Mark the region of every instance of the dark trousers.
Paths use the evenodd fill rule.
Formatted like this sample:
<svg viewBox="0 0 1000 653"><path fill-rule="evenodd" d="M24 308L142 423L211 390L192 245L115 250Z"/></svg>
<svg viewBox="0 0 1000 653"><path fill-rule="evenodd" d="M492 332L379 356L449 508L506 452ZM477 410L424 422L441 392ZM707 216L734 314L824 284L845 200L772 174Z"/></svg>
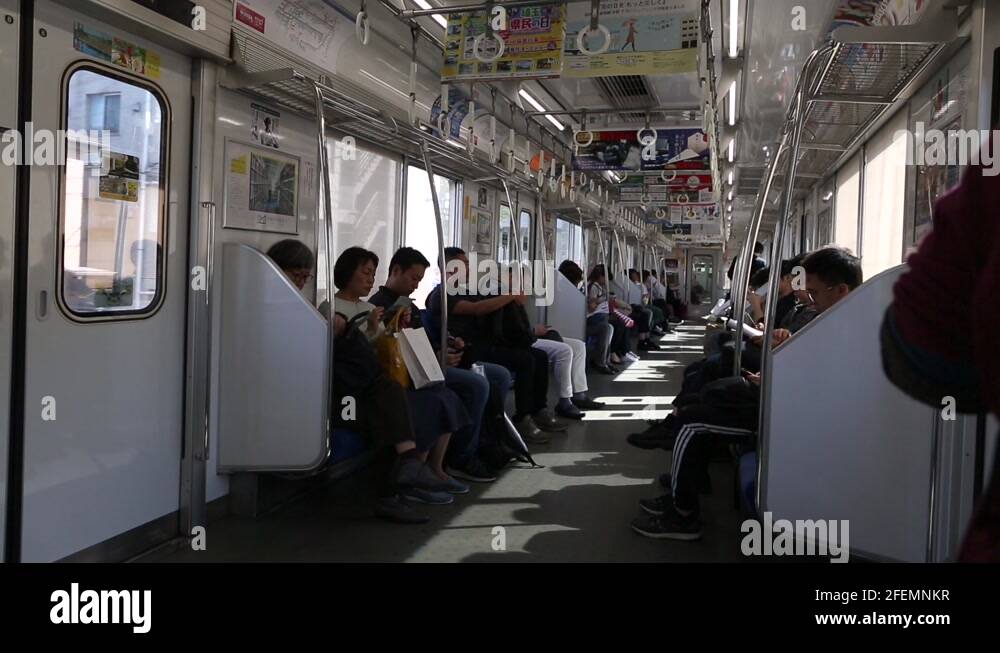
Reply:
<svg viewBox="0 0 1000 653"><path fill-rule="evenodd" d="M698 508L698 483L706 476L713 449L720 442L737 445L744 448L754 447L756 439L757 418L752 411L724 411L702 404L691 404L681 408L673 423L677 436L674 443L671 470L671 481L674 504L679 510L692 511Z"/></svg>
<svg viewBox="0 0 1000 653"><path fill-rule="evenodd" d="M639 305L631 305L632 311L631 317L634 321L639 334L648 333L651 331L653 321L653 316L651 311L643 306Z"/></svg>
<svg viewBox="0 0 1000 653"><path fill-rule="evenodd" d="M624 356L629 351L628 340L628 330L621 321L613 320L611 323L614 330L610 347L610 351L620 356Z"/></svg>
<svg viewBox="0 0 1000 653"><path fill-rule="evenodd" d="M499 345L476 345L474 351L476 360L499 364L503 366L516 376L515 383L515 421L536 413L545 408L547 400L549 373L548 357L544 351L531 347L511 347Z"/></svg>

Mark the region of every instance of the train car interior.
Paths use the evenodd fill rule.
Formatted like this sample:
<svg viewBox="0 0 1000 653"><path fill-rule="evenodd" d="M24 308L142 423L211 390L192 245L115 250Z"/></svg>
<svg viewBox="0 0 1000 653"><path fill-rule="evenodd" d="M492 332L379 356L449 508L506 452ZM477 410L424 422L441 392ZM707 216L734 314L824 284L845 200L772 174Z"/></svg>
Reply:
<svg viewBox="0 0 1000 653"><path fill-rule="evenodd" d="M6 562L774 562L748 544L747 533L783 521L823 528L790 538L789 550L839 561L948 562L959 560L976 509L996 476L998 422L989 401L928 399L909 386L887 349L899 338L939 327L944 312L904 312L904 303L933 293L919 276L922 248L956 212L997 212L996 206L953 203L963 179L992 184L989 131L999 123L1000 2L975 0L0 0L0 263L0 458L0 550ZM955 336L985 379L997 379L980 336ZM968 259L946 274L973 274L987 240L964 230ZM984 322L986 291L962 300L973 332Z"/></svg>

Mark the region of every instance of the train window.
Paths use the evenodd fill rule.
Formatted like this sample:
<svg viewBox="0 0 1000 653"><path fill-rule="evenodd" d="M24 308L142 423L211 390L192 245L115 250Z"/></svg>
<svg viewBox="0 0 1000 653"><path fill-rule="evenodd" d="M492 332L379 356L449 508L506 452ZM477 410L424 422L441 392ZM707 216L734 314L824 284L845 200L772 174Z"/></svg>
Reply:
<svg viewBox="0 0 1000 653"><path fill-rule="evenodd" d="M905 111L901 111L872 140L867 147L867 159L864 178L864 194L862 224L861 255L864 279L868 279L880 272L902 262L906 175L899 172L906 170L906 140L905 133L907 116Z"/></svg>
<svg viewBox="0 0 1000 653"><path fill-rule="evenodd" d="M436 268L439 255L438 237L432 198L426 171L422 168L408 165L407 172L405 226L405 244L418 250L427 258L431 265L415 292L411 295L418 307L423 308L426 297L439 281L439 275ZM457 210L458 204L455 199L460 190L460 182L435 174L434 181L444 228L443 233L446 246L451 246L456 244L458 214ZM387 268L382 271L388 275ZM388 258L384 264L388 265Z"/></svg>
<svg viewBox="0 0 1000 653"><path fill-rule="evenodd" d="M833 243L848 248L857 254L859 194L860 169L861 155L857 154L837 172L837 185L834 218L834 236Z"/></svg>
<svg viewBox="0 0 1000 653"><path fill-rule="evenodd" d="M168 111L162 95L154 88L87 65L71 72L65 87L66 158L62 179L60 277L61 305L75 316L89 318L148 314L155 310L163 293L164 213Z"/></svg>
<svg viewBox="0 0 1000 653"><path fill-rule="evenodd" d="M531 244L533 232L532 225L532 214L524 208L519 212L519 235L521 239L521 244L522 260L526 262L530 260L531 252Z"/></svg>
<svg viewBox="0 0 1000 653"><path fill-rule="evenodd" d="M388 263L394 251L398 210L398 177L401 165L398 160L357 145L354 160L345 160L339 156L330 156L331 174L331 191L333 215L336 228L336 247L339 252L351 246L359 246L374 252L379 258L378 283L383 281ZM326 290L326 276L320 273L317 277L318 291L322 296ZM325 270L325 250L321 249L318 264L318 270Z"/></svg>
<svg viewBox="0 0 1000 653"><path fill-rule="evenodd" d="M557 265L567 259L579 262L583 262L583 253L582 230L581 226L557 217L556 226L556 250L555 261Z"/></svg>

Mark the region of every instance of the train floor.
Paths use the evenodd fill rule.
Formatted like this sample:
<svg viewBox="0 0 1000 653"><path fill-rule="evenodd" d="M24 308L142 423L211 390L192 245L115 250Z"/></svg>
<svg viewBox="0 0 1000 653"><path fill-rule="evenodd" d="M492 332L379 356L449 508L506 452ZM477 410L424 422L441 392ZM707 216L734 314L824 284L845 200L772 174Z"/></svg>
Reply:
<svg viewBox="0 0 1000 653"><path fill-rule="evenodd" d="M447 506L418 506L433 519L425 525L396 525L373 518L374 475L363 472L325 487L258 519L227 517L208 525L205 551L173 547L145 557L143 561L198 562L658 562L745 561L739 550L741 515L733 500L734 468L731 462L714 462L710 469L713 493L701 499L703 538L696 542L647 539L630 530L630 521L639 514L638 499L659 495L658 476L669 468L669 452L640 450L626 443L627 434L645 428L644 420L662 417L679 388L683 367L701 356L705 329L701 320L685 322L660 340L662 351L647 353L615 377L591 375L591 396L608 404L606 411L591 411L583 421L572 423L567 433L554 435L550 444L532 447L534 458L542 468L513 467L504 470L493 484L472 484L472 491Z"/></svg>

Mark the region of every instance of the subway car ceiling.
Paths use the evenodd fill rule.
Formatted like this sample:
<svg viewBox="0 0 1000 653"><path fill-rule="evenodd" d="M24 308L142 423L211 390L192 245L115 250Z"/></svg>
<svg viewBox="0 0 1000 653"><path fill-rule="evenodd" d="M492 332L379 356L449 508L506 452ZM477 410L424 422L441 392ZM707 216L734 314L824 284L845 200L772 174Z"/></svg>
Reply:
<svg viewBox="0 0 1000 653"><path fill-rule="evenodd" d="M603 261L627 296L629 269L651 270L677 286L679 298L718 300L749 283L755 242L773 262L833 244L859 254L867 283L840 312L808 326L813 335L881 313L905 255L930 230L934 201L956 183L956 169L934 170L911 164L905 138L921 125L986 131L996 120L994 52L1000 44L1000 7L985 0L632 0L477 2L454 0L0 0L1 44L0 82L18 92L0 99L0 124L109 132L111 157L77 152L61 166L7 167L0 179L0 221L4 288L13 290L0 309L16 318L0 328L0 413L11 434L0 443L2 541L6 561L122 560L192 532L226 496L233 512L257 513L242 502L260 493L258 474L306 475L333 456L330 353L336 336L317 309L332 293L334 259L351 245L377 252L379 285L398 246L423 250L432 267L414 294L421 309L448 244L487 259L578 263L585 273ZM924 540L902 528L858 545L875 559L944 560L955 554L974 492L965 470L932 478L931 514L911 515ZM302 294L263 253L284 239L296 239L315 254L315 269L299 270ZM545 315L565 335L586 341L587 298L570 291L573 314L558 303ZM765 392L763 423L774 425L776 447L804 416L789 407L768 405ZM642 359L610 384L660 383L667 365ZM650 412L606 410L599 420L662 418L657 388L644 390ZM774 365L791 367L782 390L792 395L795 366L815 365L802 341ZM704 324L680 326L666 354L690 355ZM808 483L775 464L770 481L776 504L789 499L778 490ZM880 414L870 402L855 416L860 435ZM914 472L884 504L928 483ZM951 453L958 459L976 427L963 423ZM928 412L906 406L907 425L928 424ZM875 336L855 353L878 363ZM262 315L255 293L274 299L275 314ZM771 265L769 287L779 287L781 265ZM79 384L80 370L93 370L92 383ZM895 439L871 456L893 454ZM121 411L109 420L95 406ZM258 383L253 399L240 383ZM954 515L939 507L954 497ZM84 170L99 178L90 190Z"/></svg>

